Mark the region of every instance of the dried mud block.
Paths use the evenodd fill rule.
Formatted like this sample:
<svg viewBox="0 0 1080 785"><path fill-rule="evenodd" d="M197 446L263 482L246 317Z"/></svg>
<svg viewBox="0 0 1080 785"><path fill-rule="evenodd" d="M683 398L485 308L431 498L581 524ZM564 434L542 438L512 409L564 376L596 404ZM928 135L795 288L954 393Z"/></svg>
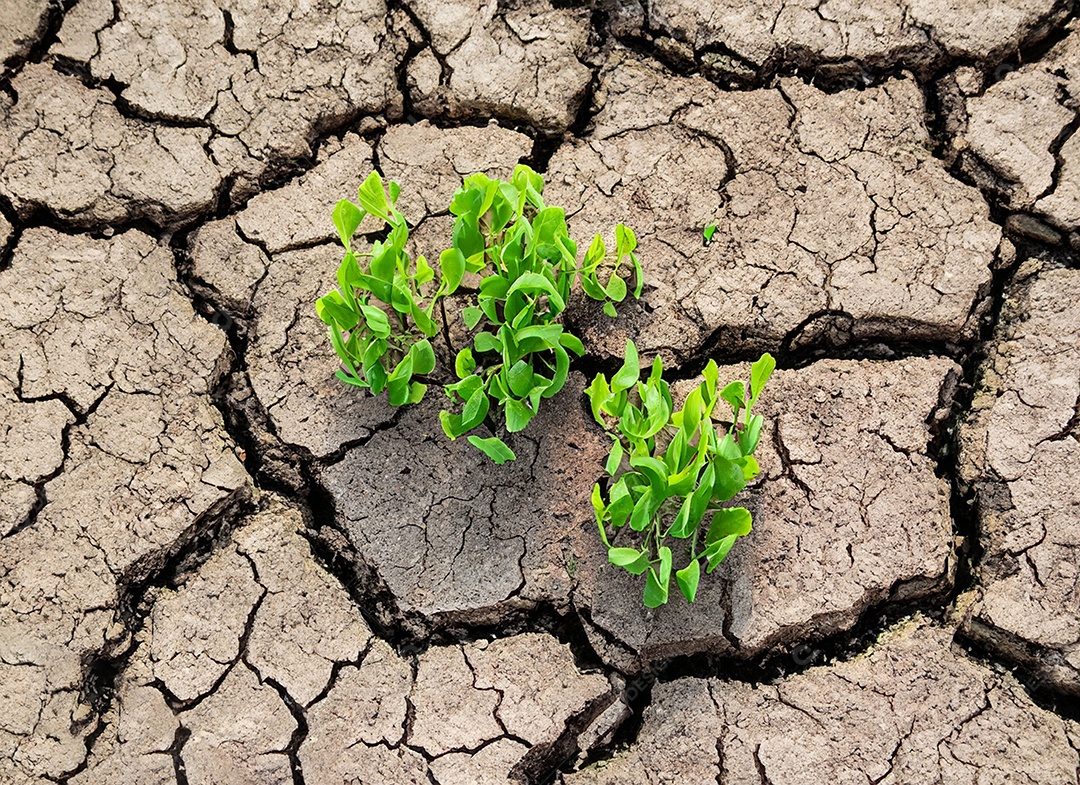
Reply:
<svg viewBox="0 0 1080 785"><path fill-rule="evenodd" d="M19 399L17 390L0 377L0 536L5 536L28 521L37 502L36 486L54 475L62 466L64 459L63 439L67 428L75 419L73 413L58 399L24 402Z"/></svg>
<svg viewBox="0 0 1080 785"><path fill-rule="evenodd" d="M30 50L41 38L46 30L50 5L49 0L6 0L3 15L0 19L0 76L4 76L7 70L29 54Z"/></svg>
<svg viewBox="0 0 1080 785"><path fill-rule="evenodd" d="M264 499L264 509L233 535L229 545L215 553L186 584L174 591L168 590L157 600L152 611L148 647L153 676L179 701L190 704L214 690L227 670L241 658L264 680L270 679L283 688L300 706L312 702L329 684L334 663L355 661L372 637L357 608L339 584L314 564L310 548L300 534L303 524L300 514L272 497Z"/></svg>
<svg viewBox="0 0 1080 785"><path fill-rule="evenodd" d="M1076 118L1080 105L1080 30L1074 22L1067 37L1056 45L1042 58L1007 74L980 94L966 98L967 129L954 145L974 155L1000 178L999 190L1003 190L1009 207L1015 210L1033 212L1060 229L1074 230L1080 227L1080 139L1075 134Z"/></svg>
<svg viewBox="0 0 1080 785"><path fill-rule="evenodd" d="M433 648L419 656L415 671L382 643L377 641L358 667L343 667L331 689L307 710L309 731L298 752L307 778L314 774L322 781L427 783L431 774L440 783L501 783L520 780L512 772L525 760L542 753L565 733L577 733L577 716L601 702L614 699L604 676L580 673L568 648L546 634L525 634L488 642Z"/></svg>
<svg viewBox="0 0 1080 785"><path fill-rule="evenodd" d="M565 785L661 781L791 784L810 782L877 782L886 785L937 783L1075 782L1078 760L1076 741L1080 726L1036 706L1014 679L978 664L951 646L952 631L914 620L886 633L871 652L828 667L816 667L768 686L718 680L679 679L656 686L637 742L611 759L564 778Z"/></svg>
<svg viewBox="0 0 1080 785"><path fill-rule="evenodd" d="M1080 592L1077 567L1080 532L1080 317L1075 306L1080 293L1080 270L1038 270L1025 269L1009 292L999 330L983 370L970 415L962 428L961 477L974 490L982 558L978 570L982 591L964 626L964 632L1000 656L1030 668L1044 687L1080 695Z"/></svg>
<svg viewBox="0 0 1080 785"><path fill-rule="evenodd" d="M722 566L704 578L693 606L675 592L667 605L651 611L641 604L642 580L606 564L594 576L583 571L573 599L594 647L604 660L626 672L642 671L656 660L705 652L737 657L759 657L774 647L823 638L850 629L868 607L940 594L952 584L952 532L947 483L935 475L935 463L927 454L931 436L927 424L939 407L939 393L958 368L946 359L909 359L889 362L822 361L799 370L776 371L760 404L766 423L758 453L763 478L735 502L749 507L754 515L754 532L738 542ZM721 369L721 379L746 377L739 369Z"/></svg>
<svg viewBox="0 0 1080 785"><path fill-rule="evenodd" d="M518 459L499 468L462 438L451 443L443 434L436 415L442 403L436 395L404 411L393 428L377 432L367 444L348 451L342 460L320 471L320 480L333 497L339 522L364 562L357 565L358 575L372 568L402 612L434 622L497 623L541 602L565 605L572 585L571 573L586 561L607 558L596 534L589 498L594 483L600 476L609 441L596 427L588 424L580 399L585 380L573 373L562 394L545 402L532 427L508 440Z"/></svg>
<svg viewBox="0 0 1080 785"><path fill-rule="evenodd" d="M590 20L588 10L554 6L545 0L525 0L505 7L493 0L409 0L407 4L427 34L431 45L410 62L408 71L414 108L428 116L445 114L455 118L501 118L526 124L544 133L562 133L573 124L593 73L582 61L589 51Z"/></svg>
<svg viewBox="0 0 1080 785"><path fill-rule="evenodd" d="M971 339L975 314L982 308L1000 235L979 192L956 181L930 153L921 90L912 79L892 80L880 87L829 95L796 79L783 80L777 89L724 93L702 78L678 78L633 55L617 50L601 73L592 134L557 149L548 168L547 202L567 205L572 234L582 243L598 231L610 239L615 223L624 222L636 231L648 290L640 303L626 303L614 323L587 310L575 316L587 345L602 354L620 357L628 335L645 351L661 351L669 361L680 362L716 341L728 352L827 345L874 340L952 342ZM703 246L702 228L717 225L711 244Z"/></svg>
<svg viewBox="0 0 1080 785"><path fill-rule="evenodd" d="M377 644L345 589L316 564L303 532L303 516L277 497L264 495L260 511L245 520L222 546L176 589L165 589L156 597L149 621L137 635L137 647L117 683L117 693L84 771L74 782L84 785L121 781L144 782L166 768L172 773L174 751L186 770L189 783L242 783L292 782L291 765L286 753L297 727L294 715L357 669L347 663L377 661ZM375 679L360 680L355 728L364 727L369 735L401 733L405 701L400 702L401 720L377 711L383 695L397 683L406 695L412 669L386 649L392 659L390 673L371 667ZM360 700L367 700L376 709L368 713ZM321 771L315 770L307 774L322 782ZM174 736L183 743L174 749Z"/></svg>
<svg viewBox="0 0 1080 785"><path fill-rule="evenodd" d="M372 169L372 148L358 137L346 137L342 147L305 175L279 189L261 194L234 218L208 223L194 234L190 246L194 274L210 289L210 296L234 313L251 318L246 362L250 382L280 440L322 459L347 446L364 440L394 416L384 396L375 398L339 382L332 374L340 366L313 306L317 298L337 284L336 272L342 253L331 219L332 207L342 198L356 199L356 191ZM515 164L532 150L528 138L496 126L442 130L424 124L389 128L380 144L379 159L387 178L400 177L403 187L400 202L409 219L426 225L434 210L444 213L462 175L480 167L494 175L508 176ZM436 260L444 245L415 249ZM449 232L433 240L449 245ZM359 232L377 229L370 219Z"/></svg>
<svg viewBox="0 0 1080 785"><path fill-rule="evenodd" d="M155 683L146 658L138 652L129 662L118 682L116 692L107 711L102 717L103 731L94 744L85 769L70 779L71 785L140 785L151 782L170 782L175 778L176 766L171 752L182 724Z"/></svg>
<svg viewBox="0 0 1080 785"><path fill-rule="evenodd" d="M15 229L3 214L0 212L0 253L3 253L12 237L14 233Z"/></svg>
<svg viewBox="0 0 1080 785"><path fill-rule="evenodd" d="M211 135L204 129L160 126L126 117L118 112L114 98L107 90L86 88L77 78L62 75L45 64L28 65L11 83L19 98L0 97L0 191L23 217L41 209L76 226L98 226L144 219L159 224L177 224L206 214L215 206L223 174L205 149Z"/></svg>
<svg viewBox="0 0 1080 785"><path fill-rule="evenodd" d="M782 65L814 70L827 76L841 75L856 86L870 72L906 68L926 77L948 58L993 63L1014 52L1020 44L1041 40L1064 15L1068 5L1052 1L997 0L993 2L915 0L909 3L881 0L867 3L764 0L743 3L736 0L712 0L703 3L686 0L658 0L648 4L647 22L651 29L692 47L719 77L745 82L759 79Z"/></svg>
<svg viewBox="0 0 1080 785"><path fill-rule="evenodd" d="M285 752L296 729L296 720L273 686L261 681L253 671L241 664L232 668L216 690L194 708L182 715L181 723L192 733L185 743L181 753L189 782L237 785L287 785L294 781L289 759Z"/></svg>
<svg viewBox="0 0 1080 785"><path fill-rule="evenodd" d="M92 709L81 702L84 663L123 644L127 635L119 610L121 587L148 577L174 553L247 493L248 479L209 397L228 358L224 335L198 317L177 282L171 253L144 234L132 231L105 241L38 228L23 232L9 268L0 273L0 390L12 416L0 454L6 484L16 474L20 489L36 482L43 506L16 501L24 516L15 531L0 542L0 662L14 664L0 672L0 695L20 695L27 713L13 712L11 722L0 728L0 780L18 782L46 775L58 780L77 770L87 755L85 736L96 729Z"/></svg>
<svg viewBox="0 0 1080 785"><path fill-rule="evenodd" d="M52 53L88 66L92 77L120 84L122 99L142 116L204 127L214 158L225 174L234 176L233 197L254 193L262 176L310 154L314 137L361 114L400 113L401 101L394 70L405 46L390 30L390 15L383 0L362 0L301 6L283 0L196 0L124 0L113 14L100 14L100 0L82 0L66 18Z"/></svg>

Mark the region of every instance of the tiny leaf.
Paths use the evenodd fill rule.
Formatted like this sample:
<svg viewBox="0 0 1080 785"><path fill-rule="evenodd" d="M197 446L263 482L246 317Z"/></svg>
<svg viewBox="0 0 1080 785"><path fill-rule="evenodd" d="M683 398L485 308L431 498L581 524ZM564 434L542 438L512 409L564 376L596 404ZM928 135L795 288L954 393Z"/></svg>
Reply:
<svg viewBox="0 0 1080 785"><path fill-rule="evenodd" d="M498 465L503 465L508 461L512 461L516 459L516 455L502 440L497 437L493 437L485 439L474 435L470 435L467 440L471 444L482 452Z"/></svg>
<svg viewBox="0 0 1080 785"><path fill-rule="evenodd" d="M696 597L700 576L700 564L698 560L694 559L684 568L675 572L677 584L688 602L693 603Z"/></svg>
<svg viewBox="0 0 1080 785"><path fill-rule="evenodd" d="M640 375L638 352L634 343L628 339L626 343L625 357L623 365L611 380L611 391L618 392L629 389L637 383Z"/></svg>

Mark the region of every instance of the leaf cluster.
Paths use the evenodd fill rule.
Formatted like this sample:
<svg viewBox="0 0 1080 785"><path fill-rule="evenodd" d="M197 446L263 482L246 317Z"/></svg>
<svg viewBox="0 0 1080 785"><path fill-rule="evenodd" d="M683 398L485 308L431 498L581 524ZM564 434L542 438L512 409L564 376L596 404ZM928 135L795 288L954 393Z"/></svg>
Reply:
<svg viewBox="0 0 1080 785"><path fill-rule="evenodd" d="M628 294L626 281L619 273L624 261L628 261L636 277L634 296L641 295L642 276L633 233L621 224L616 229L617 249L614 267L601 284L601 266L608 254L602 238L597 234L579 266L576 244L569 238L564 209L543 203L543 178L524 165L517 167L509 183L478 174L468 176L449 207L455 218L452 247L441 255L444 267L450 259L481 276L476 305L463 309L464 325L474 332L471 346L460 350L454 363L458 380L444 389L461 406L460 413L441 412L443 430L452 440L478 427L492 411L497 424L511 434L523 430L538 413L541 402L562 390L570 367L570 355L580 356L585 352L579 337L567 332L557 319L565 309L573 284L579 276L584 294L603 303L608 314L615 316L614 304L623 301ZM499 463L499 457L472 436L469 440ZM501 451L497 442L488 445Z"/></svg>
<svg viewBox="0 0 1080 785"><path fill-rule="evenodd" d="M437 273L421 254L414 261L406 251L409 233L407 222L395 205L401 188L392 181L387 188L378 172L372 172L358 190L358 204L341 199L331 215L345 252L337 272L338 287L316 301L316 311L328 328L330 340L343 366L335 375L343 382L379 394L385 390L391 403L396 406L419 402L426 394L427 384L413 379L433 372L437 361L430 341L440 330L433 312L439 299L456 291L463 272L440 265L438 288L424 296ZM368 252L351 247L355 233L367 215L377 220L379 227L388 227L385 239L375 240Z"/></svg>
<svg viewBox="0 0 1080 785"><path fill-rule="evenodd" d="M641 382L637 347L628 340L624 364L610 379L599 373L586 391L594 417L614 439L605 468L612 479L605 491L600 482L593 488L592 501L601 538L608 550L609 561L635 575L645 574L644 605L654 608L667 603L672 573L687 602L695 601L703 563L708 574L722 562L738 538L751 532L752 515L745 507L723 507L760 472L754 453L760 440L763 418L751 412L776 364L768 353L752 365L750 384L737 380L718 390L718 366L711 360L702 373L704 380L690 392L681 408L675 409L668 383L662 379L663 363L658 355L645 382ZM687 565L675 570L674 555L667 538L686 541ZM726 427L718 427L718 406L731 409ZM613 539L636 539L636 546L612 545Z"/></svg>
<svg viewBox="0 0 1080 785"><path fill-rule="evenodd" d="M543 203L544 179L527 166L519 164L508 182L477 173L466 177L449 206L454 222L450 247L440 253L436 268L420 255L413 261L406 251L409 229L396 204L400 188L391 181L388 191L378 173L372 173L358 191L358 204L342 199L332 215L346 253L338 272L338 288L318 300L317 309L343 366L336 375L343 381L378 394L385 389L393 406L421 401L428 386L420 379L436 370L437 361L429 339L439 332L435 308L440 299L458 291L467 273L480 277L475 302L460 314L472 336L470 345L458 351L454 363L454 380L443 385L451 405L439 414L442 428L451 440L468 434L468 441L498 464L516 457L498 434L522 431L537 414L542 401L558 393L565 385L572 357L585 351L580 338L566 331L560 319L576 281L591 299L603 302L605 313L614 318L616 304L641 295L643 278L633 231L620 224L615 229L616 249L612 256L600 235L595 236L579 264L577 246L569 236L564 209ZM349 244L365 216L376 218L389 231L366 253L355 252ZM493 434L486 439L474 432L482 426Z"/></svg>

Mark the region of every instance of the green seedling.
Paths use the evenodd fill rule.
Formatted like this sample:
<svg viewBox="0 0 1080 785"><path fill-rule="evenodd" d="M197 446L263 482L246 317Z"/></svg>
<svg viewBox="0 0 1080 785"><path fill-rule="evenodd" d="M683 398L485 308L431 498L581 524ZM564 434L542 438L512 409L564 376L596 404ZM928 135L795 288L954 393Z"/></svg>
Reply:
<svg viewBox="0 0 1080 785"><path fill-rule="evenodd" d="M643 279L633 231L620 224L615 228L616 252L610 255L601 235L596 235L579 263L578 247L569 237L564 209L543 203L543 178L527 166L519 164L508 182L477 174L466 177L448 208L455 217L450 247L441 252L436 268L419 255L413 262L405 251L409 228L395 205L400 188L391 181L388 192L376 172L360 188L358 205L343 199L334 210L334 222L346 251L338 275L339 288L319 299L317 309L330 331L330 339L344 367L336 374L341 381L379 393L385 388L394 406L421 401L428 386L414 377L425 378L439 370L429 339L441 332L435 304L458 291L467 272L480 277L474 303L460 311L472 341L455 356L452 380L443 385L452 406L440 413L441 427L451 440L467 435L469 442L499 465L516 458L499 434L521 432L537 414L542 401L558 393L565 385L572 355L580 357L585 352L580 338L564 329L560 319L576 281L587 297L602 302L605 313L615 318L617 304L642 293ZM354 251L349 245L363 218L370 215L390 228L386 240L376 241L368 254ZM484 438L473 432L484 427L491 435Z"/></svg>
<svg viewBox="0 0 1080 785"><path fill-rule="evenodd" d="M413 379L433 372L437 361L430 340L440 332L433 310L440 298L455 291L461 280L461 272L441 267L438 286L426 298L423 294L437 274L422 255L413 260L405 250L409 235L408 225L395 204L401 189L391 181L388 191L379 174L374 171L358 189L358 204L342 199L331 214L345 253L337 273L338 287L316 301L317 314L328 326L330 340L343 366L335 375L343 382L379 394L385 390L392 405L398 406L421 401L428 385ZM385 240L376 240L366 252L351 247L357 229L367 215L376 220L376 228L389 227Z"/></svg>
<svg viewBox="0 0 1080 785"><path fill-rule="evenodd" d="M687 397L682 407L675 409L660 357L655 358L648 378L641 382L637 347L628 340L624 364L610 379L599 373L586 391L595 419L613 439L605 469L611 478L606 490L599 482L593 489L592 500L600 535L608 551L609 561L635 575L645 574L644 604L652 609L667 603L672 575L688 603L695 600L703 567L709 574L723 561L738 538L751 532L752 516L747 508L724 506L760 472L754 454L761 437L763 418L751 412L776 364L768 353L752 365L750 383L735 381L718 390L718 366L711 360L702 373L704 379ZM677 569L669 538L685 541L686 565ZM718 428L718 406L730 411L730 422Z"/></svg>

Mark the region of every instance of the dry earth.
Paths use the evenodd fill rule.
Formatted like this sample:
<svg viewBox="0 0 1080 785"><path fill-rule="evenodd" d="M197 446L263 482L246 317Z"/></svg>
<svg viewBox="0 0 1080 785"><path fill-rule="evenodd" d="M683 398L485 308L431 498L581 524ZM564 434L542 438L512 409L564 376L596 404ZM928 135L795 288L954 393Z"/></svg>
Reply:
<svg viewBox="0 0 1080 785"><path fill-rule="evenodd" d="M824 0L595 0L590 6L534 0L4 0L0 17L0 783L72 785L626 783L1080 783L1080 55L1080 25L1070 0ZM521 161L546 174L548 203L565 205L578 242L623 220L638 232L646 294L612 321L580 302L566 313L591 350L531 429L513 438L518 461L499 468L439 432L435 397L402 412L342 386L313 300L333 284L339 251L328 213L374 169L398 181L417 250L437 254L451 225L446 205L465 173L507 174ZM766 395L761 477L744 494L756 524L689 606L679 597L655 612L641 607L639 583L606 563L587 499L605 458L605 440L582 405L589 374L612 366L629 336L688 380L712 357L727 379L764 349L781 363ZM452 319L436 350L449 358L465 335Z"/></svg>

